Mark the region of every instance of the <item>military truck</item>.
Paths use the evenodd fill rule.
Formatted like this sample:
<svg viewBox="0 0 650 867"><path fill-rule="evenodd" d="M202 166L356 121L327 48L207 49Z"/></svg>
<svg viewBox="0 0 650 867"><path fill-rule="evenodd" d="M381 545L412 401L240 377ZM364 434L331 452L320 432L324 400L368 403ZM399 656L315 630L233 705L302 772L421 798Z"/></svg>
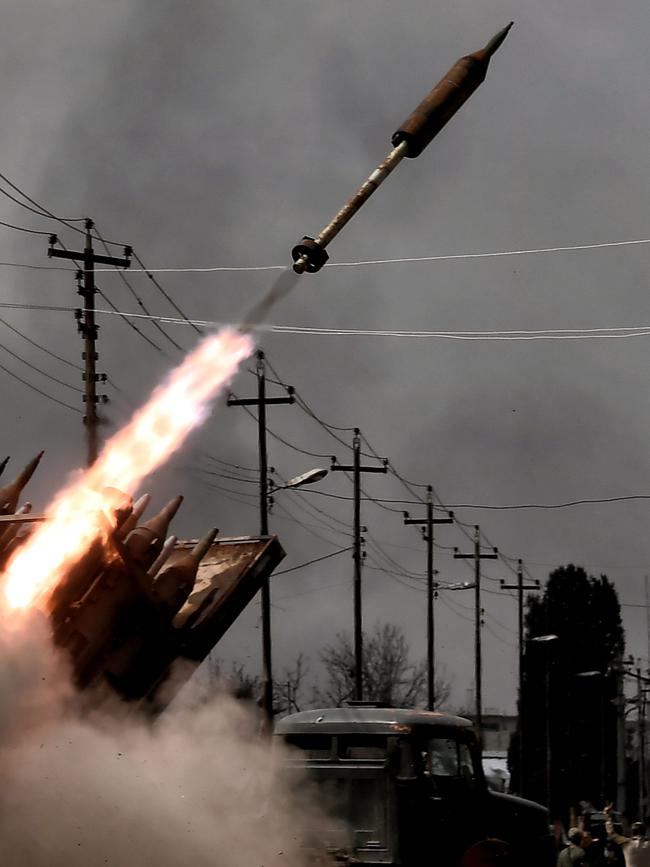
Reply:
<svg viewBox="0 0 650 867"><path fill-rule="evenodd" d="M305 711L285 717L276 724L275 735L289 747L288 768L304 769L328 818L324 829L319 829L319 842L339 862L390 867L456 867L460 864L489 863L536 867L555 867L557 852L550 830L547 810L536 803L489 790L484 776L479 748L470 720L437 712L380 707L376 705L354 702L351 706ZM495 860L472 860L472 846L501 853ZM508 845L483 842L499 840Z"/></svg>

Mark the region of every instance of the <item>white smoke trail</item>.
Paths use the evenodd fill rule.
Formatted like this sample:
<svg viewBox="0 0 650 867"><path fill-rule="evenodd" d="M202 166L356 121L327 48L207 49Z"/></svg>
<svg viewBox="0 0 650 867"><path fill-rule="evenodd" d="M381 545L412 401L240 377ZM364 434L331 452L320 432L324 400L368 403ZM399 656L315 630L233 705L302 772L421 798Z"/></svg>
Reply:
<svg viewBox="0 0 650 867"><path fill-rule="evenodd" d="M289 813L276 808L285 801L282 776L276 773L269 743L258 740L258 720L241 704L223 694L197 707L169 711L153 726L144 720L81 716L76 710L65 666L50 646L45 619L30 611L3 615L0 626L0 834L3 867L141 867L146 864L167 867L190 864L197 867L306 867L301 848L303 830L314 823L308 803Z"/></svg>

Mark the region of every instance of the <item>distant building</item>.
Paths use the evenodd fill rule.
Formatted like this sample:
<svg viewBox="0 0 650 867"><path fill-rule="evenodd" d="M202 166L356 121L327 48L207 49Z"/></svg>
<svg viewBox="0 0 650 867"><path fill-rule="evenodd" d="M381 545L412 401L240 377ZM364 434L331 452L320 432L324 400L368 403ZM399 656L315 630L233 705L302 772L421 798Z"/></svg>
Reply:
<svg viewBox="0 0 650 867"><path fill-rule="evenodd" d="M509 748L511 736L516 729L517 723L517 715L511 715L492 713L485 713L482 718L483 748L483 753L502 753L506 754Z"/></svg>

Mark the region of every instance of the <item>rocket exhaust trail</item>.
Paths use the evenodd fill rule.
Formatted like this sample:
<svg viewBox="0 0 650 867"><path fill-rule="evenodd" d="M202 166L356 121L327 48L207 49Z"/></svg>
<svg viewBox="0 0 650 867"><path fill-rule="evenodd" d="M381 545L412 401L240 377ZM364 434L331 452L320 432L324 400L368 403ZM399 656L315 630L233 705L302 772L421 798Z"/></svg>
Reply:
<svg viewBox="0 0 650 867"><path fill-rule="evenodd" d="M217 334L207 336L168 375L126 425L108 440L93 466L73 478L46 510L47 521L40 526L9 562L0 576L4 600L9 608L25 608L50 595L68 569L81 558L97 539L105 541L107 532L105 515L110 515L115 504L115 489L133 494L143 479L165 463L183 444L188 435L208 417L211 403L236 373L240 363L252 353L254 346L252 339L231 328L223 328Z"/></svg>
<svg viewBox="0 0 650 867"><path fill-rule="evenodd" d="M279 276L272 285L270 289L249 311L244 317L240 329L242 333L246 334L265 321L273 307L293 290L302 276L294 272L291 268L286 268Z"/></svg>

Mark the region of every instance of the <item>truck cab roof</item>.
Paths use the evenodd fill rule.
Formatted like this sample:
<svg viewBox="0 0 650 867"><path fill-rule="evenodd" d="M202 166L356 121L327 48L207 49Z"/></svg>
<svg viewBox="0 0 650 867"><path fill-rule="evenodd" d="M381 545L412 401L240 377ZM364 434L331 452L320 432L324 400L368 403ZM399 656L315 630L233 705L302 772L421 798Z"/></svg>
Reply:
<svg viewBox="0 0 650 867"><path fill-rule="evenodd" d="M313 732L315 728L325 733L351 732L381 734L405 734L415 729L435 727L450 729L472 730L472 724L469 720L456 716L433 711L367 706L348 706L335 708L315 709L297 713L284 717L276 723L275 732L278 735L296 734L302 732Z"/></svg>

